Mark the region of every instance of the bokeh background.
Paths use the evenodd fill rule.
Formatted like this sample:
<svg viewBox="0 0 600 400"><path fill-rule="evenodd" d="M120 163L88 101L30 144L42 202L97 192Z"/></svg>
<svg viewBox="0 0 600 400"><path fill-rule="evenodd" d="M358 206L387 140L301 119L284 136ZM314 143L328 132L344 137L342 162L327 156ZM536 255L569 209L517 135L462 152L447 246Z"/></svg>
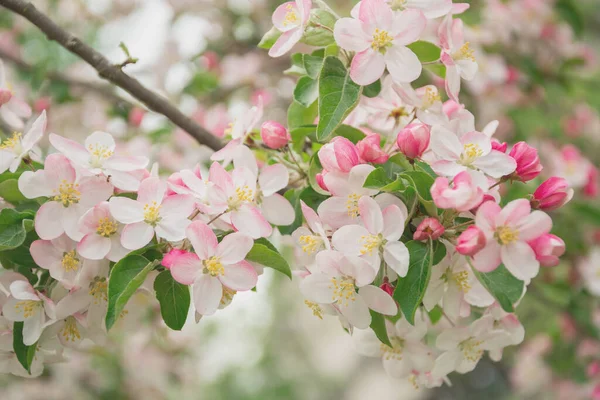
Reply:
<svg viewBox="0 0 600 400"><path fill-rule="evenodd" d="M599 200L582 188L571 205L555 217L557 234L566 241L569 250L562 265L537 277L542 282L516 311L527 329L526 343L508 350L499 364L484 359L470 375L452 375L453 386L429 391L415 389L409 382L393 380L384 373L380 360L358 356L352 340L335 318L317 319L306 306L295 282L266 270L255 292L239 293L229 307L195 325L192 315L182 332L171 332L156 318L159 306L147 298L148 313L140 317L135 332L126 336L114 335L106 346L68 352L66 362L48 367L42 377L33 380L0 374L0 400L35 399L203 399L211 400L332 399L510 399L589 398L578 389L589 382L585 369L588 357L600 357L597 344L598 322L592 319L599 302L572 276L582 263L600 264L600 256L589 257L595 246L594 234L600 226ZM270 16L278 0L39 0L33 2L62 26L77 34L117 64L125 59L120 42L140 61L125 70L166 96L216 134L221 134L232 119L244 113L262 95L269 119L284 121L295 82L283 73L289 66L289 58L271 59L255 45L271 26ZM564 167L560 154L565 145L573 142L590 162L600 166L600 76L597 71L600 46L600 2L596 0L528 0L494 1L476 0L463 17L476 44L481 76L466 86L462 101L475 113L478 129L491 120L499 120L498 137L509 142L527 140L539 146L549 170ZM127 142L127 152L149 153L166 171L191 167L207 157L207 152L157 114L137 114L136 102L123 92L103 93L93 70L47 39L27 22L0 9L0 56L9 68L10 82L39 110L48 109L50 131L79 140L95 130L105 130ZM350 0L328 2L339 14L347 15L354 2ZM515 19L494 11L496 5L510 4ZM515 195L533 191L524 185L513 188ZM283 249L287 238L278 238ZM579 348L583 340L590 348Z"/></svg>

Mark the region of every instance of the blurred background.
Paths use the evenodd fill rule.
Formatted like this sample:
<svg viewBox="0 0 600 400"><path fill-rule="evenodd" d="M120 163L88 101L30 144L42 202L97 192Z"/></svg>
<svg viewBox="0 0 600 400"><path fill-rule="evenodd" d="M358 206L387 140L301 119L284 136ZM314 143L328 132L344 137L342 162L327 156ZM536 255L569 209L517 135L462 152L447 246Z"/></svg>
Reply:
<svg viewBox="0 0 600 400"><path fill-rule="evenodd" d="M491 120L500 120L497 137L510 143L525 139L540 147L548 173L569 176L577 192L575 201L555 217L555 232L567 242L568 252L562 264L539 275L539 282L517 312L527 331L525 344L507 350L500 364L484 359L472 374L451 376L452 386L429 391L414 388L408 381L395 381L384 373L380 360L362 357L355 351L353 341L335 318L319 319L307 308L295 282L268 270L261 278L256 291L237 294L230 306L196 324L192 315L181 332L170 331L157 319L158 305L146 299L148 312L138 318L134 336L114 334L107 346L68 351L66 362L49 366L42 377L33 380L0 374L0 400L35 399L257 399L339 400L370 399L590 399L589 381L596 378L586 368L600 356L597 339L600 320L597 294L581 280L600 280L600 253L594 251L599 240L600 214L592 167L600 164L600 83L597 60L600 40L600 2L596 0L476 0L463 16L480 65L480 75L466 86L462 99L476 117L476 126L481 129ZM271 13L282 2L278 0L35 0L34 4L65 28L76 34L118 64L126 59L121 43L138 62L124 68L150 88L163 93L217 136L222 136L230 121L246 112L262 96L268 118L284 122L296 81L282 73L290 66L289 58L269 59L266 51L255 48L263 34L271 28ZM26 21L0 9L0 58L7 64L10 83L39 111L48 110L50 131L80 140L96 129L110 132L125 142L123 152L152 155L165 171L190 168L209 155L183 132L173 128L164 117L145 112L125 92L108 90L95 71L46 38ZM570 170L569 145L574 144L580 157L591 166L580 178L580 167ZM341 15L348 15L354 1L340 0L327 2ZM507 197L529 193L536 187L519 185ZM420 83L436 82L432 75L424 74ZM287 238L277 239L284 248Z"/></svg>

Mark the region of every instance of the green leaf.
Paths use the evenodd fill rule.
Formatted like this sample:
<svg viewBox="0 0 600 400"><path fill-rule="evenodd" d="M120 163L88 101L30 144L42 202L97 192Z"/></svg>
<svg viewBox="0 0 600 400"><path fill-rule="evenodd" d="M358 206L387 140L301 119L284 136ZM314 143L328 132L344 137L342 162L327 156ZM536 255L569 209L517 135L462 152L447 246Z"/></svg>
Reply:
<svg viewBox="0 0 600 400"><path fill-rule="evenodd" d="M555 5L555 8L559 16L565 21L572 27L575 34L579 36L583 33L585 22L582 14L576 4L573 0L558 0Z"/></svg>
<svg viewBox="0 0 600 400"><path fill-rule="evenodd" d="M382 81L378 80L371 84L363 87L363 95L369 98L373 98L377 96L381 91L382 85L381 87L381 82Z"/></svg>
<svg viewBox="0 0 600 400"><path fill-rule="evenodd" d="M12 204L14 204L28 200L20 191L18 187L18 183L17 179L9 179L0 183L0 196L6 201Z"/></svg>
<svg viewBox="0 0 600 400"><path fill-rule="evenodd" d="M288 129L292 130L292 129L303 126L313 124L317 116L317 102L313 103L310 107L306 107L299 103L295 101L293 101L288 109L287 119L288 125Z"/></svg>
<svg viewBox="0 0 600 400"><path fill-rule="evenodd" d="M196 73L184 88L183 91L185 93L194 96L200 96L212 91L218 87L219 82L218 78L214 73L205 71L201 71Z"/></svg>
<svg viewBox="0 0 600 400"><path fill-rule="evenodd" d="M429 317L431 321L431 323L435 325L441 318L443 314L442 313L442 309L438 306L436 305L432 310L428 312Z"/></svg>
<svg viewBox="0 0 600 400"><path fill-rule="evenodd" d="M181 330L185 323L188 313L190 305L190 292L188 287L179 283L173 279L170 271L166 270L158 274L154 282L154 289L156 293L157 300L159 301L162 318L168 327L174 330Z"/></svg>
<svg viewBox="0 0 600 400"><path fill-rule="evenodd" d="M297 153L302 153L307 137L311 137L311 135L314 140L317 137L315 136L316 130L316 125L307 125L305 126L301 126L290 130L290 134L292 139L292 147Z"/></svg>
<svg viewBox="0 0 600 400"><path fill-rule="evenodd" d="M308 55L304 55L303 60L303 64L308 76L313 79L315 79L319 76L323 63L323 57L321 56Z"/></svg>
<svg viewBox="0 0 600 400"><path fill-rule="evenodd" d="M326 10L316 8L311 10L310 17L310 21L304 32L301 42L311 46L324 47L334 43L333 30L336 20L334 16Z"/></svg>
<svg viewBox="0 0 600 400"><path fill-rule="evenodd" d="M428 64L423 66L424 68L425 69L436 75L441 78L444 79L446 78L446 66L441 63L437 63L435 64Z"/></svg>
<svg viewBox="0 0 600 400"><path fill-rule="evenodd" d="M275 43L281 35L282 34L277 28L273 27L267 32L266 32L260 41L258 45L259 48L269 50Z"/></svg>
<svg viewBox="0 0 600 400"><path fill-rule="evenodd" d="M292 277L290 266L273 245L266 239L262 238L255 240L254 245L246 257L246 260L274 269L286 275L291 279Z"/></svg>
<svg viewBox="0 0 600 400"><path fill-rule="evenodd" d="M377 167L368 175L362 187L373 189L380 189L385 186L393 182L387 175L382 167Z"/></svg>
<svg viewBox="0 0 600 400"><path fill-rule="evenodd" d="M302 189L291 189L286 192L284 196L294 207L295 211L295 220L291 225L284 227L278 227L279 231L284 235L293 233L296 229L302 225L303 217L300 200L302 201L309 207L316 211L318 206L329 197L318 193L310 186Z"/></svg>
<svg viewBox="0 0 600 400"><path fill-rule="evenodd" d="M1 174L0 175L0 182L3 182L7 180L12 179L18 180L20 176L24 171L25 170L18 170L15 172L13 173L8 170Z"/></svg>
<svg viewBox="0 0 600 400"><path fill-rule="evenodd" d="M19 247L25 240L27 231L31 229L33 219L35 214L30 211L19 212L13 209L6 208L0 211L0 251L12 249Z"/></svg>
<svg viewBox="0 0 600 400"><path fill-rule="evenodd" d="M319 79L319 95L318 108L319 122L317 128L317 140L323 141L330 137L348 115L357 105L361 94L362 88L351 80L349 73L339 59L335 57L327 57L324 62Z"/></svg>
<svg viewBox="0 0 600 400"><path fill-rule="evenodd" d="M319 94L318 91L318 81L313 79L308 76L302 76L298 81L293 94L295 101L308 108L317 100Z"/></svg>
<svg viewBox="0 0 600 400"><path fill-rule="evenodd" d="M430 216L437 216L437 208L433 202L430 190L434 182L434 178L427 173L422 171L406 171L400 174L400 177L407 179L416 190L419 200Z"/></svg>
<svg viewBox="0 0 600 400"><path fill-rule="evenodd" d="M355 144L359 141L365 138L364 132L356 128L349 125L341 125L334 131L334 136L340 136L344 137L348 139Z"/></svg>
<svg viewBox="0 0 600 400"><path fill-rule="evenodd" d="M139 255L129 255L124 258L115 264L110 273L108 287L108 307L105 320L107 331L112 327L120 315L128 301L135 292L143 283L148 274L159 262L159 260L151 261Z"/></svg>
<svg viewBox="0 0 600 400"><path fill-rule="evenodd" d="M383 315L372 310L369 310L371 315L371 322L370 326L372 330L373 330L377 337L381 342L389 347L393 347L389 339L386 327L385 319Z"/></svg>
<svg viewBox="0 0 600 400"><path fill-rule="evenodd" d="M437 242L434 243L430 241L426 243L415 241L409 241L406 245L410 254L410 262L407 274L405 278L399 278L393 297L400 305L401 310L408 322L414 325L414 317L416 312L422 301L431 276L432 266L440 262L445 255L445 246Z"/></svg>
<svg viewBox="0 0 600 400"><path fill-rule="evenodd" d="M514 312L514 305L520 298L523 292L524 282L516 278L508 271L504 265L501 265L492 272L484 273L480 272L473 268L472 269L475 275L481 283L500 304L504 311L509 312Z"/></svg>
<svg viewBox="0 0 600 400"><path fill-rule="evenodd" d="M590 203L574 202L569 207L582 218L579 219L584 223L591 224L596 226L600 225L600 207L596 207Z"/></svg>
<svg viewBox="0 0 600 400"><path fill-rule="evenodd" d="M419 40L407 46L410 49L414 52L422 63L438 61L440 59L441 49L434 44L426 41Z"/></svg>
<svg viewBox="0 0 600 400"><path fill-rule="evenodd" d="M13 349L18 360L27 372L31 374L31 365L34 358L36 349L38 344L36 343L27 347L23 342L23 327L24 323L22 322L14 322L13 329Z"/></svg>

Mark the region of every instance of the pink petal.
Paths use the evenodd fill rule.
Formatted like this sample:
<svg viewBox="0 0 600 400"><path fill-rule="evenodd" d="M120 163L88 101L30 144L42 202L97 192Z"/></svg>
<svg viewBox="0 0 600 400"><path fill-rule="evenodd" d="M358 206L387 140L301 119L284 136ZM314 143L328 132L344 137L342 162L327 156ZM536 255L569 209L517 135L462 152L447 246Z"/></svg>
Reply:
<svg viewBox="0 0 600 400"><path fill-rule="evenodd" d="M65 138L61 136L51 133L49 136L49 140L53 147L54 147L60 152L76 163L82 166L87 166L89 163L90 155L88 151L84 146L77 142L73 140Z"/></svg>
<svg viewBox="0 0 600 400"><path fill-rule="evenodd" d="M385 261L391 269L395 271L398 275L402 277L406 276L408 269L410 261L410 256L409 252L404 243L397 241L387 242L384 248L383 257Z"/></svg>
<svg viewBox="0 0 600 400"><path fill-rule="evenodd" d="M352 18L341 18L336 23L334 29L334 37L337 44L342 48L349 51L361 52L367 49L370 45L371 37L364 33L361 22Z"/></svg>
<svg viewBox="0 0 600 400"><path fill-rule="evenodd" d="M209 172L209 181L213 183L217 186L223 190L226 195L229 195L233 193L235 189L231 175L218 163L214 162L211 166Z"/></svg>
<svg viewBox="0 0 600 400"><path fill-rule="evenodd" d="M494 178L500 178L503 176L508 175L515 171L517 165L515 160L513 158L506 154L496 150L492 150L490 153L483 157L476 159L473 165L488 175Z"/></svg>
<svg viewBox="0 0 600 400"><path fill-rule="evenodd" d="M385 315L396 315L398 310L396 303L390 295L378 287L370 285L359 288L359 294L363 299L368 307L368 308Z"/></svg>
<svg viewBox="0 0 600 400"><path fill-rule="evenodd" d="M112 184L108 183L105 178L94 176L89 177L85 177L80 180L79 189L81 196L79 203L82 205L89 207L93 207L101 202L105 201L113 194L114 190Z"/></svg>
<svg viewBox="0 0 600 400"><path fill-rule="evenodd" d="M476 226L482 230L489 240L496 228L496 220L499 215L501 211L500 206L493 201L487 201L482 204L477 211L475 219Z"/></svg>
<svg viewBox="0 0 600 400"><path fill-rule="evenodd" d="M252 248L254 243L251 237L239 232L235 232L224 237L218 245L216 249L215 255L220 258L222 263L226 265L238 263L243 260Z"/></svg>
<svg viewBox="0 0 600 400"><path fill-rule="evenodd" d="M275 164L263 168L259 176L258 182L263 195L267 197L286 187L289 180L289 171L283 164Z"/></svg>
<svg viewBox="0 0 600 400"><path fill-rule="evenodd" d="M271 236L272 231L272 227L256 207L248 204L243 204L238 210L231 213L231 220L235 229L243 233L247 234L254 239Z"/></svg>
<svg viewBox="0 0 600 400"><path fill-rule="evenodd" d="M334 301L331 277L321 273L314 274L310 274L303 279L300 284L300 288L302 295L310 301L325 304L330 304Z"/></svg>
<svg viewBox="0 0 600 400"><path fill-rule="evenodd" d="M64 229L61 220L64 207L59 202L51 201L42 205L37 212L35 220L35 229L38 235L41 239L50 240L58 237L64 233Z"/></svg>
<svg viewBox="0 0 600 400"><path fill-rule="evenodd" d="M369 231L365 228L359 225L344 225L334 233L332 239L332 244L334 248L348 255L360 256L363 245L361 238L370 235Z"/></svg>
<svg viewBox="0 0 600 400"><path fill-rule="evenodd" d="M47 111L43 110L39 117L35 120L28 132L27 132L22 139L22 146L25 151L31 150L36 143L41 139L46 128L47 122L46 112Z"/></svg>
<svg viewBox="0 0 600 400"><path fill-rule="evenodd" d="M412 9L408 9L395 14L393 24L393 28L391 33L394 38L394 44L405 46L418 40L427 25L427 21L424 14L420 10Z"/></svg>
<svg viewBox="0 0 600 400"><path fill-rule="evenodd" d="M338 303L338 306L341 313L347 318L349 323L357 328L362 329L368 328L371 322L371 317L368 306L366 304L364 299L360 296L356 296L355 301L348 301L348 303Z"/></svg>
<svg viewBox="0 0 600 400"><path fill-rule="evenodd" d="M459 102L458 96L460 91L461 85L461 79L456 65L453 65L446 63L446 73L445 88L448 95L450 99Z"/></svg>
<svg viewBox="0 0 600 400"><path fill-rule="evenodd" d="M144 220L144 215L143 204L135 200L124 197L112 197L109 202L109 208L112 215L116 220L122 223L129 224L139 222Z"/></svg>
<svg viewBox="0 0 600 400"><path fill-rule="evenodd" d="M186 228L186 235L199 258L205 260L215 255L218 244L218 241L216 236L210 227L201 221L194 221Z"/></svg>
<svg viewBox="0 0 600 400"><path fill-rule="evenodd" d="M32 257L36 264L45 269L49 269L56 263L61 261L64 254L52 244L52 242L44 240L37 240L32 242L30 246L30 253Z"/></svg>
<svg viewBox="0 0 600 400"><path fill-rule="evenodd" d="M136 250L143 247L151 241L154 235L154 230L152 226L143 222L138 222L126 226L123 230L121 236L121 244L127 249L132 250Z"/></svg>
<svg viewBox="0 0 600 400"><path fill-rule="evenodd" d="M272 57L279 57L283 55L292 49L297 42L302 38L303 32L303 27L298 27L282 34L271 48L268 54Z"/></svg>
<svg viewBox="0 0 600 400"><path fill-rule="evenodd" d="M415 53L407 47L395 45L388 49L385 55L385 63L390 74L395 81L401 83L409 83L414 81L421 75L422 69L421 63Z"/></svg>
<svg viewBox="0 0 600 400"><path fill-rule="evenodd" d="M276 8L272 16L272 23L278 30L282 32L286 32L297 27L299 23L292 23L286 22L286 17L289 12L294 12L300 20L299 9L294 1L290 1L282 4Z"/></svg>
<svg viewBox="0 0 600 400"><path fill-rule="evenodd" d="M115 142L113 137L108 133L100 131L95 131L85 139L85 148L89 149L90 147L94 147L98 146L103 147L110 151L114 151L116 146L115 147Z"/></svg>
<svg viewBox="0 0 600 400"><path fill-rule="evenodd" d="M195 200L191 195L175 194L177 195L172 195L165 198L162 204L160 209L160 213L161 217L166 218L183 219L187 218L191 215L194 210L195 206Z"/></svg>
<svg viewBox="0 0 600 400"><path fill-rule="evenodd" d="M385 70L386 64L384 55L368 47L367 50L357 53L352 60L350 70L350 75L353 81L358 84L364 86L371 84L380 78Z"/></svg>
<svg viewBox="0 0 600 400"><path fill-rule="evenodd" d="M219 279L224 286L236 291L244 291L252 289L256 285L258 277L256 271L251 264L245 261L240 261L240 262L226 266L224 275L220 276Z"/></svg>
<svg viewBox="0 0 600 400"><path fill-rule="evenodd" d="M501 253L502 261L508 270L517 278L527 283L538 274L540 265L536 258L535 253L527 243L518 241L502 247Z"/></svg>
<svg viewBox="0 0 600 400"><path fill-rule="evenodd" d="M48 183L46 179L46 175L44 170L38 170L34 172L30 171L23 172L19 178L18 183L19 191L26 197L30 199L45 196L50 196L52 193L52 188L48 186Z"/></svg>
<svg viewBox="0 0 600 400"><path fill-rule="evenodd" d="M358 217L354 217L353 215L349 215L347 208L347 197L330 197L321 203L318 208L318 214L322 216L321 221L335 229L346 225L357 224L359 220Z"/></svg>
<svg viewBox="0 0 600 400"><path fill-rule="evenodd" d="M77 252L86 258L93 260L99 260L104 258L108 253L111 247L111 239L94 233L90 233L92 234L85 235L81 241L77 246Z"/></svg>
<svg viewBox="0 0 600 400"><path fill-rule="evenodd" d="M185 231L187 227L191 224L191 220L184 218L163 217L158 223L155 228L156 236L168 241L175 242L185 239Z"/></svg>
<svg viewBox="0 0 600 400"><path fill-rule="evenodd" d="M71 183L75 182L76 176L76 171L66 157L60 154L51 154L46 158L44 171L48 186L52 188L57 188L64 182Z"/></svg>
<svg viewBox="0 0 600 400"><path fill-rule="evenodd" d="M385 239L389 241L394 241L399 240L403 232L407 216L406 212L396 205L393 204L386 207L383 211L383 225L384 225L382 233Z"/></svg>
<svg viewBox="0 0 600 400"><path fill-rule="evenodd" d="M140 184L138 192L138 197L137 201L143 204L150 204L154 202L161 204L165 195L167 187L166 183L161 181L158 177L150 177L143 180Z"/></svg>
<svg viewBox="0 0 600 400"><path fill-rule="evenodd" d="M361 1L359 11L359 19L364 25L365 33L372 34L375 29L385 30L388 31L392 25L393 16L393 12L388 4L383 0L367 0L365 1Z"/></svg>
<svg viewBox="0 0 600 400"><path fill-rule="evenodd" d="M279 194L274 194L263 199L261 206L261 211L262 213L269 223L279 226L286 226L292 224L295 219L295 210L287 199Z"/></svg>
<svg viewBox="0 0 600 400"><path fill-rule="evenodd" d="M149 162L149 158L142 156L112 156L104 162L103 166L106 168L113 169L119 171L126 172L130 172L146 168Z"/></svg>
<svg viewBox="0 0 600 400"><path fill-rule="evenodd" d="M496 269L501 263L501 248L499 244L494 240L488 240L486 246L476 254L473 258L473 263L475 268L481 272L490 272Z"/></svg>
<svg viewBox="0 0 600 400"><path fill-rule="evenodd" d="M519 223L530 214L531 210L530 202L525 199L518 199L508 203L501 211L496 219L496 226L501 226L506 225L515 226Z"/></svg>
<svg viewBox="0 0 600 400"><path fill-rule="evenodd" d="M544 212L536 210L526 217L517 222L517 228L519 231L519 240L524 241L529 241L551 231L552 225L552 219Z"/></svg>
<svg viewBox="0 0 600 400"><path fill-rule="evenodd" d="M221 282L216 278L206 274L197 278L193 285L193 301L197 312L202 315L211 315L215 313L221 301L223 291Z"/></svg>
<svg viewBox="0 0 600 400"><path fill-rule="evenodd" d="M377 235L383 231L383 217L382 212L379 206L375 200L368 196L364 196L359 199L358 203L361 219L364 225L371 234Z"/></svg>
<svg viewBox="0 0 600 400"><path fill-rule="evenodd" d="M170 269L173 279L182 284L187 285L191 285L202 270L202 263L196 254L188 252L174 255L171 259L172 263Z"/></svg>

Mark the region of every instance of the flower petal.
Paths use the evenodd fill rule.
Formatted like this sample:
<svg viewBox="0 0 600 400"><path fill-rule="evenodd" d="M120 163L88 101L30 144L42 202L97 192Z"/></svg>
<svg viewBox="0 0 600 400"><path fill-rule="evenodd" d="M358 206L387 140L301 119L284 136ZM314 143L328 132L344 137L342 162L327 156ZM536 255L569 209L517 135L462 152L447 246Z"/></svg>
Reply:
<svg viewBox="0 0 600 400"><path fill-rule="evenodd" d="M239 232L235 232L224 237L218 245L216 249L215 255L220 258L222 263L226 265L235 264L243 260L252 248L254 243L251 237L245 234Z"/></svg>
<svg viewBox="0 0 600 400"><path fill-rule="evenodd" d="M359 294L363 299L368 307L368 308L385 315L396 315L398 311L396 303L390 295L378 287L370 285L359 288Z"/></svg>
<svg viewBox="0 0 600 400"><path fill-rule="evenodd" d="M244 291L249 290L256 286L257 280L258 278L257 273L253 266L248 262L244 261L240 261L240 262L226 266L224 275L220 276L219 279L224 286L236 291Z"/></svg>
<svg viewBox="0 0 600 400"><path fill-rule="evenodd" d="M223 291L221 282L216 278L206 274L197 278L193 285L193 300L196 311L202 315L211 315L215 313L221 301Z"/></svg>

